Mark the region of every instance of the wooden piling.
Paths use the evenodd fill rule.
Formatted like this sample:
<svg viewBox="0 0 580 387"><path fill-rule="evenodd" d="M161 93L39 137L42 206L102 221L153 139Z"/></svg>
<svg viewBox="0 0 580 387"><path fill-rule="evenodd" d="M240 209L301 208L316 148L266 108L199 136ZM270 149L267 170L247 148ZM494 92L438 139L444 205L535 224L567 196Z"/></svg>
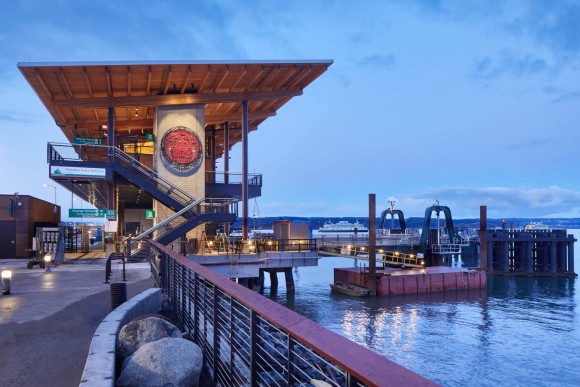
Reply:
<svg viewBox="0 0 580 387"><path fill-rule="evenodd" d="M369 220L368 224L369 236L369 247L368 251L369 255L369 276L370 290L369 294L372 296L376 296L376 194L369 194Z"/></svg>
<svg viewBox="0 0 580 387"><path fill-rule="evenodd" d="M488 248L487 239L487 206L480 206L480 268L484 270L488 270L488 251L487 246Z"/></svg>

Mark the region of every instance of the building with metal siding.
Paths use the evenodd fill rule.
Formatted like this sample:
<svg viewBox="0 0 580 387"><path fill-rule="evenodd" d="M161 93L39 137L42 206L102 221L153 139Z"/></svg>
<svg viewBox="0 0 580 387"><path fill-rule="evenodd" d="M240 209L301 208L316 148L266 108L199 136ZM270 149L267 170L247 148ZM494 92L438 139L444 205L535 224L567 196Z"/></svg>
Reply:
<svg viewBox="0 0 580 387"><path fill-rule="evenodd" d="M17 258L27 258L32 247L32 241L35 234L36 227L47 226L57 226L61 220L61 208L52 203L27 195L5 194L0 194L0 259Z"/></svg>

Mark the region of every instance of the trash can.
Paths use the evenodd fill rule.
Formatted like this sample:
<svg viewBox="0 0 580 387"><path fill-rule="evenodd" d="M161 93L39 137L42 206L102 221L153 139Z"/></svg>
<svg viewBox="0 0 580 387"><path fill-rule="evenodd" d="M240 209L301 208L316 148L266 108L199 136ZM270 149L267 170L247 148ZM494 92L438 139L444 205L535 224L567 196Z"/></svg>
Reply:
<svg viewBox="0 0 580 387"><path fill-rule="evenodd" d="M116 309L120 305L124 303L127 299L127 283L110 283L111 300L111 304L112 310Z"/></svg>

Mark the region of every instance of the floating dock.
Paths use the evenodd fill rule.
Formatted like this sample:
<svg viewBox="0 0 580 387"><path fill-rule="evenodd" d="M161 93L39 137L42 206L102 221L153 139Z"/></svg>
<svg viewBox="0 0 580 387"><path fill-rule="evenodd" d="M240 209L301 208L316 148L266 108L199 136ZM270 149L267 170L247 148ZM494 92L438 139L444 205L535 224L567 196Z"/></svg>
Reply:
<svg viewBox="0 0 580 387"><path fill-rule="evenodd" d="M371 281L375 280L377 296L430 293L453 290L479 289L487 287L487 274L484 270L452 267L435 266L422 268L402 269L387 268L377 269L374 277L369 274L368 270L357 268L334 268L334 280L367 288L371 288Z"/></svg>

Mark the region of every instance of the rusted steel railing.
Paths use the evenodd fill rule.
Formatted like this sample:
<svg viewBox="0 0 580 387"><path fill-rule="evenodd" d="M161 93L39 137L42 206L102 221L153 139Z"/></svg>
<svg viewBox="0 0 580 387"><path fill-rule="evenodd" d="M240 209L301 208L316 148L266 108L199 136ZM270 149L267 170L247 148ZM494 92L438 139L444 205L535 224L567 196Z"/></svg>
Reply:
<svg viewBox="0 0 580 387"><path fill-rule="evenodd" d="M150 259L154 280L162 288L168 299L173 320L182 330L190 332L196 343L203 349L205 366L212 376L215 385L229 385L252 386L262 385L279 386L296 386L310 383L314 380L321 380L335 386L427 386L435 384L391 361L339 335L255 292L219 275L207 268L189 261L184 257L154 241L150 241Z"/></svg>

